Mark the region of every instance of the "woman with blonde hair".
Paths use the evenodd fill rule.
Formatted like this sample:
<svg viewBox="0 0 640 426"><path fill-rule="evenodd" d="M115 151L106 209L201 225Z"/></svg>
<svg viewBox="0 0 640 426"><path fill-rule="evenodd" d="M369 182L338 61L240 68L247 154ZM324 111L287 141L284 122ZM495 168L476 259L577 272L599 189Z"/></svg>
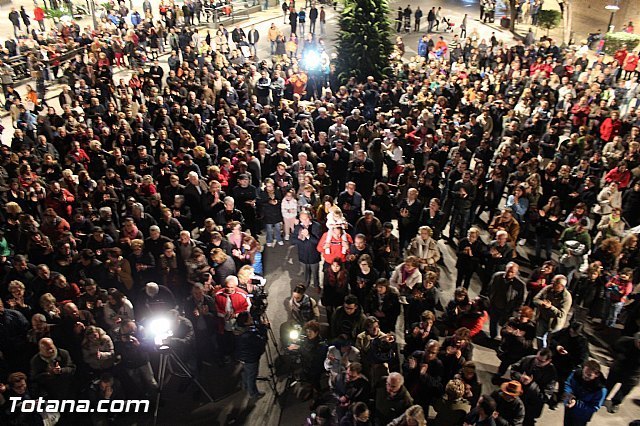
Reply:
<svg viewBox="0 0 640 426"><path fill-rule="evenodd" d="M424 409L419 405L413 405L408 408L402 415L390 422L387 426L426 426L427 422L425 416Z"/></svg>
<svg viewBox="0 0 640 426"><path fill-rule="evenodd" d="M61 312L58 306L56 298L50 293L46 293L41 296L39 300L39 304L46 318L48 323L55 323L60 322L61 318Z"/></svg>
<svg viewBox="0 0 640 426"><path fill-rule="evenodd" d="M210 253L210 259L209 263L211 267L211 273L217 286L223 287L227 277L235 274L236 270L235 263L230 255L229 257L222 248L213 248Z"/></svg>
<svg viewBox="0 0 640 426"><path fill-rule="evenodd" d="M113 367L115 360L115 352L112 340L102 328L95 326L88 326L85 331L85 336L81 344L83 357L84 362L93 370L97 372L102 372Z"/></svg>

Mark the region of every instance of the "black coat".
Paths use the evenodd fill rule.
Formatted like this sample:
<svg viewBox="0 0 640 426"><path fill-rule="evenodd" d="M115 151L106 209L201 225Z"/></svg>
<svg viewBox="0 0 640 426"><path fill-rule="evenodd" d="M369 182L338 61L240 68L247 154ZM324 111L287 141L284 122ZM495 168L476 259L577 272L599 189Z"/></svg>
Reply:
<svg viewBox="0 0 640 426"><path fill-rule="evenodd" d="M301 222L295 226L290 242L297 247L299 261L304 264L318 264L321 259L320 253L317 250L317 245L322 235L322 229L320 224L313 220L309 228L309 237L304 240L299 239L298 236L304 227Z"/></svg>

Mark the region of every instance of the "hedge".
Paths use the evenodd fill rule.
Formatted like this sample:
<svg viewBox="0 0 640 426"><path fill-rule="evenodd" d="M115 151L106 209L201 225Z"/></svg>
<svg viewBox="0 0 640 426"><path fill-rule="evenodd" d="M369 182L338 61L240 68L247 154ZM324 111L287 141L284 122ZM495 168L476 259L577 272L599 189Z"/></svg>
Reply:
<svg viewBox="0 0 640 426"><path fill-rule="evenodd" d="M625 44L627 45L627 50L632 50L636 48L640 43L640 35L636 34L632 34L624 32L615 32L611 33L607 33L605 36L605 41L604 50L606 54L612 55L618 50Z"/></svg>

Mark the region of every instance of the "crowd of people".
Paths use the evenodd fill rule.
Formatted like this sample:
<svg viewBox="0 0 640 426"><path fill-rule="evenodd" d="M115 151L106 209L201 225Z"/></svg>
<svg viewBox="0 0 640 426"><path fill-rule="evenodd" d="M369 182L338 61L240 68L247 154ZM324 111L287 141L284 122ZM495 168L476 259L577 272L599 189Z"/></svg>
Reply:
<svg viewBox="0 0 640 426"><path fill-rule="evenodd" d="M613 60L558 47L553 40L522 44L455 35L449 43L425 33L414 59L395 55L393 73L383 80L339 81L323 46L324 23L314 3L284 8L290 43L300 28L303 48L285 47L284 33L274 22L266 35L271 47L271 62L257 59L258 30L220 27L213 38L189 26L198 15L173 4L144 8L145 19L120 2L116 20L105 16L99 29L52 32L55 42L86 47L63 70L69 84L57 98L61 108L31 89L24 100L3 73L3 92L15 126L12 142L1 149L0 330L0 404L3 424L40 424L40 414L10 411L9 399L72 399L88 395L92 401L157 397L158 385L151 365L159 343L145 330L158 315L169 319L174 333L160 342L178 353L198 378L208 365L242 364L242 386L253 401L265 396L255 384L266 342L263 256L284 256L283 245L295 245L301 275L287 304L292 318L280 327L287 358L297 359L300 397L313 399L313 424L368 425L423 425L433 409L437 415L428 424L463 425L534 425L546 407L564 406L565 425L585 425L611 395L607 408L613 414L640 379L640 301L634 289L640 273L637 227L640 221L640 123L638 71L624 67L633 53L621 50ZM480 383L473 345L493 347L501 364L490 383ZM612 343L609 374L591 357L586 329ZM305 27L300 11L315 9L321 25ZM311 49L321 53L321 70L303 60ZM119 421L116 415L91 414L94 425ZM128 81L113 74L118 65L134 69ZM168 71L156 59L169 50ZM302 330L302 337L289 340L292 328ZM145 62L135 52L156 58ZM455 287L452 299L442 296Z"/></svg>

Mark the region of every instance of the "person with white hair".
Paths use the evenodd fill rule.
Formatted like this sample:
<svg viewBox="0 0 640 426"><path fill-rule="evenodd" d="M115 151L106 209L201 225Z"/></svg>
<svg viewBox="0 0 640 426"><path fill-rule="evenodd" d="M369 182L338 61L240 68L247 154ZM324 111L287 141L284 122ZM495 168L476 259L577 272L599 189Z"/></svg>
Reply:
<svg viewBox="0 0 640 426"><path fill-rule="evenodd" d="M238 287L238 277L231 275L226 278L224 288L217 291L214 298L216 309L216 313L219 320L217 329L218 341L218 345L226 362L230 361L232 355L234 351L234 341L233 332L235 328L238 315L243 312L248 312L251 307L250 299L247 293L242 289Z"/></svg>

